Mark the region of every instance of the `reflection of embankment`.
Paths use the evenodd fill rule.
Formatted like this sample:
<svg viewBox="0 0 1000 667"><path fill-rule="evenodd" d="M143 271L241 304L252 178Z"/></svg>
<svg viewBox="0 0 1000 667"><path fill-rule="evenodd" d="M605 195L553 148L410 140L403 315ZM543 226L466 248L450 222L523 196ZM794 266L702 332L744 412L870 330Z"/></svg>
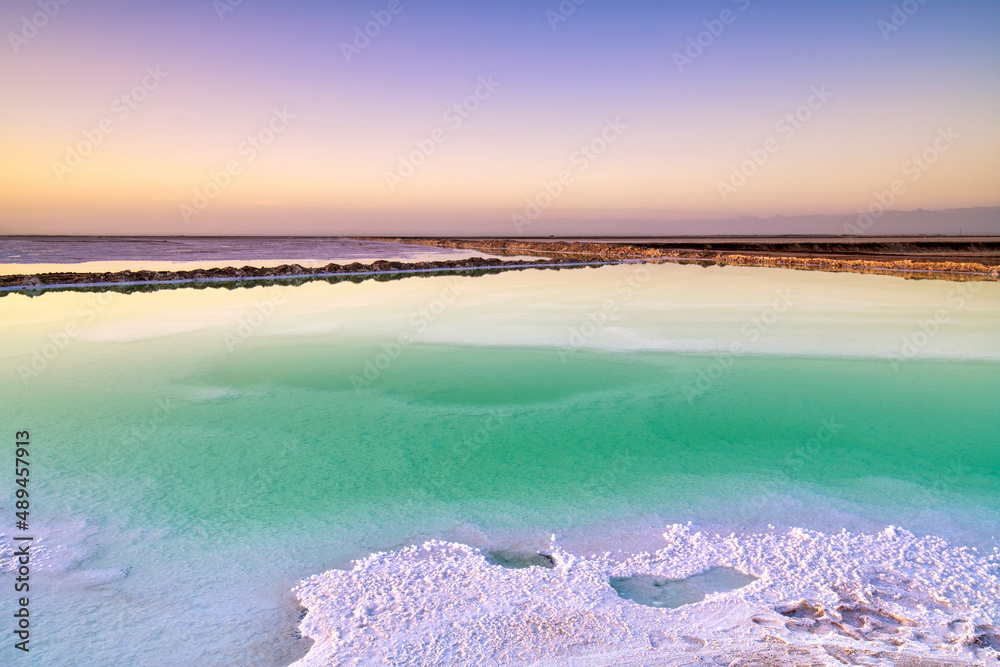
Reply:
<svg viewBox="0 0 1000 667"><path fill-rule="evenodd" d="M331 264L316 268L289 265L261 268L246 266L238 269L231 267L189 271L125 271L110 273L56 273L0 276L0 297L14 292L32 296L51 291L105 292L131 293L183 288L194 289L216 288L233 289L278 285L291 286L320 281L334 284L342 282L389 281L415 277L430 277L446 273L450 275L479 276L513 270L586 268L615 263L620 260L590 260L579 257L568 259L543 259L532 261L504 261L493 258L475 258L451 261L414 262L410 263L380 260L368 265L357 263L346 265Z"/></svg>
<svg viewBox="0 0 1000 667"><path fill-rule="evenodd" d="M290 263L267 268L247 266L174 271L147 270L94 273L67 272L0 276L0 297L14 290L28 294L55 289L132 292L162 289L218 287L234 288L273 284L297 284L317 280L389 280L414 275L424 275L445 271L488 271L535 268L560 268L631 261L669 261L683 264L752 266L889 275L911 279L932 279L958 281L1000 280L1000 243L929 243L931 251L917 243L858 244L854 253L849 242L801 244L789 243L696 243L701 249L683 249L676 243L650 242L621 243L609 242L512 240L504 239L382 239L377 240L440 247L470 249L520 259L504 260L497 257L454 260L407 262L381 260L371 263L331 264L312 268ZM956 261L940 259L941 254L951 252L957 257L977 256L984 261ZM715 249L714 245L744 249L741 253ZM532 260L521 259L526 253L541 258ZM782 254L790 249L803 255ZM912 252L913 257L900 257L903 252Z"/></svg>
<svg viewBox="0 0 1000 667"><path fill-rule="evenodd" d="M880 243L724 243L633 243L488 239L430 239L398 238L381 240L450 248L473 249L494 254L534 254L557 259L572 258L594 260L653 259L708 265L734 265L890 275L911 279L936 279L960 281L1000 280L1000 256L994 243L888 242ZM979 261L957 261L976 257ZM951 255L955 259L942 259ZM700 247L684 248L683 245Z"/></svg>

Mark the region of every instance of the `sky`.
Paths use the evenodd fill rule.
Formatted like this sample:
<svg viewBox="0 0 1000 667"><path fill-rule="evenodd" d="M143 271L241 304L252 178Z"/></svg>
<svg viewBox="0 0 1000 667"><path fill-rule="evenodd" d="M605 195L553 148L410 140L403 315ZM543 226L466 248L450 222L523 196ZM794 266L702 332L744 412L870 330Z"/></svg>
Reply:
<svg viewBox="0 0 1000 667"><path fill-rule="evenodd" d="M307 2L256 0L5 0L0 15L0 234L270 234L471 235L717 233L767 233L771 216L784 216L786 231L830 233L815 220L860 218L863 213L1000 206L1000 4L994 0L812 1L718 0L703 2L613 0L392 0ZM993 212L978 231L1000 233L1000 214Z"/></svg>

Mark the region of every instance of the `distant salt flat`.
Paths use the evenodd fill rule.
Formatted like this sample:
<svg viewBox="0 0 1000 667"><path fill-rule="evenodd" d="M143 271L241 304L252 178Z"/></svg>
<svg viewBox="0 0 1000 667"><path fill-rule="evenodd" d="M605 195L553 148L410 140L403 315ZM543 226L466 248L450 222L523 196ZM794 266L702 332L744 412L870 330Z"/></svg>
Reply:
<svg viewBox="0 0 1000 667"><path fill-rule="evenodd" d="M493 256L479 251L388 242L332 238L264 238L240 237L228 238L138 237L0 237L0 275L55 272L112 272L126 270L173 271L246 266L269 267L291 264L314 268L333 263L371 263L378 260L411 262L461 259Z"/></svg>

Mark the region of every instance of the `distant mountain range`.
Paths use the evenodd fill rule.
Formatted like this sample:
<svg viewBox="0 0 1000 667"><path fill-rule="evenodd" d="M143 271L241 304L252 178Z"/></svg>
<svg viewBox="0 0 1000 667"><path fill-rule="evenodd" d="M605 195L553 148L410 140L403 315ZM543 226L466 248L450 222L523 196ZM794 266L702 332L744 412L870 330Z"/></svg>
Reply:
<svg viewBox="0 0 1000 667"><path fill-rule="evenodd" d="M780 216L762 218L746 216L724 219L684 219L657 221L647 220L537 220L523 231L526 236L568 235L621 236L755 235L851 235L855 236L930 235L964 235L969 236L1000 235L1000 207L978 207L974 208L939 210L889 211L879 214ZM500 232L504 235L510 235L510 231Z"/></svg>

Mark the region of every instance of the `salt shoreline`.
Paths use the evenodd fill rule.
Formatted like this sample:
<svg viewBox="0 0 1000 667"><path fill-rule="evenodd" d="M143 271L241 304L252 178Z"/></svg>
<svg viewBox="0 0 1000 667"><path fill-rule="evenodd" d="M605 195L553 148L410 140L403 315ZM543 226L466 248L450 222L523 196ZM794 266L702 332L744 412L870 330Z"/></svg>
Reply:
<svg viewBox="0 0 1000 667"><path fill-rule="evenodd" d="M882 275L912 279L926 279L956 281L1000 281L1000 267L971 263L916 262L909 260L888 263L865 260L832 260L820 258L772 257L749 255L720 255L662 254L647 256L612 255L566 252L545 259L504 261L497 258L418 262L377 261L367 265L356 262L346 265L332 263L312 269L295 263L270 267L231 267L178 271L129 270L99 273L68 272L0 275L0 297L8 293L59 289L170 285L208 285L214 283L258 283L264 281L316 280L339 277L396 275L481 270L568 268L642 262L667 262L681 264L737 266Z"/></svg>
<svg viewBox="0 0 1000 667"><path fill-rule="evenodd" d="M555 566L512 569L493 563L484 551L461 543L436 540L359 559L350 570L332 570L306 579L294 590L307 613L299 628L317 643L295 667L387 661L392 664L534 664L641 665L678 664L723 657L740 665L767 658L768 664L973 665L1000 658L1000 580L996 575L1000 552L985 554L929 536L922 539L893 525L875 534L828 534L796 528L751 534L711 535L679 524L664 526L662 549L628 556L570 554L555 543L546 552ZM671 609L648 607L619 597L609 583L610 578L643 574L682 579L717 566L730 567L760 578L741 589L709 595L704 601Z"/></svg>
<svg viewBox="0 0 1000 667"><path fill-rule="evenodd" d="M432 273L492 269L571 268L636 262L641 260L614 260L592 261L566 260L538 260L531 262L472 258L467 260L406 263L380 260L368 265L356 263L347 265L329 264L312 270L297 264L272 267L230 267L189 271L124 271L109 273L55 273L0 276L0 295L5 292L114 286L201 284L225 282L257 282L267 280L321 279L337 277Z"/></svg>
<svg viewBox="0 0 1000 667"><path fill-rule="evenodd" d="M685 242L680 239L643 242L624 239L601 241L494 239L442 239L401 237L395 238L355 237L359 241L381 241L446 248L473 249L484 253L520 252L555 257L587 255L596 258L637 258L671 261L695 261L713 264L894 275L910 278L965 279L967 275L989 280L1000 280L1000 248L996 242L966 243L968 249L965 253L949 246L963 243L945 243L937 254L918 250L921 244L932 247L943 244L936 240L914 239L877 243L862 239L843 238L834 242L787 243L775 238L762 238L750 243L717 239L712 242Z"/></svg>

